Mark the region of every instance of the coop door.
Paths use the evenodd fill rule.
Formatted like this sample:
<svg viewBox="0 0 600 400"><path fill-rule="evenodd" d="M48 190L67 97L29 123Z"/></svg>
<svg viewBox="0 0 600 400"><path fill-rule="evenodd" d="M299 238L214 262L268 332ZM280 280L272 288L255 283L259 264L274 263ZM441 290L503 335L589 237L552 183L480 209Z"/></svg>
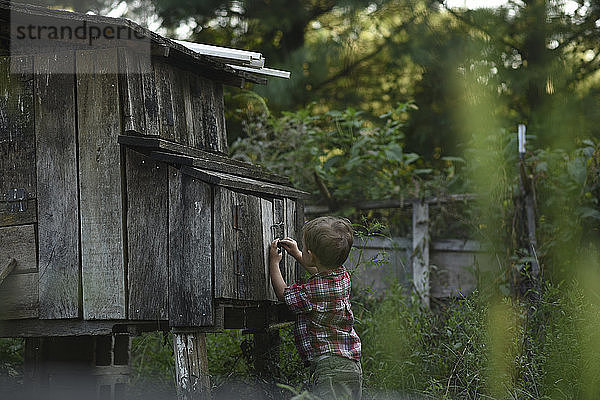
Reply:
<svg viewBox="0 0 600 400"><path fill-rule="evenodd" d="M264 282L264 257L262 249L263 239L261 216L261 201L259 197L235 192L216 186L215 196L215 297L228 299L251 300L264 300L266 296Z"/></svg>
<svg viewBox="0 0 600 400"><path fill-rule="evenodd" d="M269 272L269 247L274 238L293 237L300 241L296 236L296 209L294 200L282 199L267 199L252 195L239 193L220 187L215 188L215 297L227 299L250 300L276 300L271 284ZM286 253L280 265L283 277L288 285L296 282L296 261Z"/></svg>

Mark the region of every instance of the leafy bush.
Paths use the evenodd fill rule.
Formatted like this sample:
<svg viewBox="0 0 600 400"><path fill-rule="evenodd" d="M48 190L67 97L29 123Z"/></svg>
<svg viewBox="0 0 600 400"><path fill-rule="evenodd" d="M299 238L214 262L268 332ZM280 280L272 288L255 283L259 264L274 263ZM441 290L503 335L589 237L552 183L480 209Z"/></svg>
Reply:
<svg viewBox="0 0 600 400"><path fill-rule="evenodd" d="M379 301L371 300L369 305L357 300L353 301L357 322L355 327L361 338L363 358L364 383L366 387L379 391L411 391L421 389L426 376L426 371L422 367L426 355L422 353L426 346L425 338L422 333L428 331L430 323L414 298L406 298L397 286L392 286L389 293Z"/></svg>
<svg viewBox="0 0 600 400"><path fill-rule="evenodd" d="M24 339L8 338L0 338L0 381L4 378L12 378L21 375L23 371L23 363Z"/></svg>
<svg viewBox="0 0 600 400"><path fill-rule="evenodd" d="M166 398L172 398L175 394L175 373L172 336L158 332L150 332L132 338L131 353L131 360L132 374L131 381L134 392L132 396L141 398L148 394L155 394L162 395Z"/></svg>
<svg viewBox="0 0 600 400"><path fill-rule="evenodd" d="M600 342L600 308L586 296L580 285L574 283L557 286L546 284L543 297L534 312L528 315L527 304L506 298L488 298L477 291L467 298L455 299L432 312L421 309L415 299L393 287L380 301L367 305L355 300L356 314L361 316L357 326L363 345L363 366L366 390L370 397L418 395L428 398L467 399L492 398L572 399L593 398L600 385L597 355ZM536 321L527 324L528 317Z"/></svg>
<svg viewBox="0 0 600 400"><path fill-rule="evenodd" d="M362 113L351 108L319 114L308 108L292 113L285 113L279 118L264 112L249 112L243 116L243 136L231 144L232 157L262 165L275 172L291 177L293 184L331 203L345 203L349 199L355 201L414 196L437 193L456 184L455 165L460 159L438 155L439 159L435 166L428 164L417 154L406 149L404 145L405 137L402 129L411 110L417 107L412 102L397 105L393 111L381 115L377 124L363 119Z"/></svg>
<svg viewBox="0 0 600 400"><path fill-rule="evenodd" d="M258 376L254 368L252 335L243 334L240 330L228 330L222 333L206 333L206 341L210 378L213 392L227 395L227 397L253 399L257 392L261 395L275 391L281 394L290 392L276 388L273 384L280 383L301 391L303 383L307 381L307 371L299 357L295 348L291 325L281 328L280 364L271 382L266 382ZM140 396L146 393L161 394L168 398L174 397L175 391L175 368L174 364L172 335L159 332L151 332L132 338L132 385Z"/></svg>

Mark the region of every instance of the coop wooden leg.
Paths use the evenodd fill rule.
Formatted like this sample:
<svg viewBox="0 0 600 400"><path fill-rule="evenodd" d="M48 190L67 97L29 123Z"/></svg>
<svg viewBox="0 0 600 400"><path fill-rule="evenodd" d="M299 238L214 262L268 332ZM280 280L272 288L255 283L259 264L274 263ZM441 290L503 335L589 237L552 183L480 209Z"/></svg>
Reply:
<svg viewBox="0 0 600 400"><path fill-rule="evenodd" d="M278 328L268 331L254 333L254 359L255 369L259 377L268 380L272 380L280 375L279 366L280 359L279 355L281 339Z"/></svg>
<svg viewBox="0 0 600 400"><path fill-rule="evenodd" d="M48 387L48 377L44 362L43 355L44 338L33 337L33 338L25 338L24 365L24 381L27 392L33 398L40 395Z"/></svg>
<svg viewBox="0 0 600 400"><path fill-rule="evenodd" d="M173 336L174 354L175 360L177 392L178 399L183 400L207 400L211 398L210 391L210 381L208 373L208 363L205 334L198 332L186 332L174 331Z"/></svg>

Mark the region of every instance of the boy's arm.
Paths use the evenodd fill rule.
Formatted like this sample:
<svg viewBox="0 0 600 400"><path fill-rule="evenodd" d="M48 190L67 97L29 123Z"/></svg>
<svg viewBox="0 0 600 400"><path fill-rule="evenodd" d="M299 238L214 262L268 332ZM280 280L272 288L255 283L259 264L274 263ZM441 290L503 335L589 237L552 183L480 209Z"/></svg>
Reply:
<svg viewBox="0 0 600 400"><path fill-rule="evenodd" d="M302 257L302 253L299 249L296 241L288 237L284 239L280 240L280 242L288 253L297 260L302 267L312 275L316 274L318 271L316 267L308 266L303 262Z"/></svg>
<svg viewBox="0 0 600 400"><path fill-rule="evenodd" d="M271 243L270 250L270 258L269 262L270 270L270 275L273 288L278 300L284 301L284 291L287 286L282 276L279 266L279 264L282 258L282 253L279 253L277 247L278 238Z"/></svg>

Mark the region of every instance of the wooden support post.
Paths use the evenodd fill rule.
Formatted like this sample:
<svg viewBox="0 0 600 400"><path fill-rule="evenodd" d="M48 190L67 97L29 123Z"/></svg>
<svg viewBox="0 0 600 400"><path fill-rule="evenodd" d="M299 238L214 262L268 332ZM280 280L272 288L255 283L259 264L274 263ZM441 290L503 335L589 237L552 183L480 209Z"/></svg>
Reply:
<svg viewBox="0 0 600 400"><path fill-rule="evenodd" d="M205 334L198 332L185 332L173 330L173 341L175 361L176 374L177 396L179 400L208 400L211 398L210 387L210 379L208 373L208 363Z"/></svg>
<svg viewBox="0 0 600 400"><path fill-rule="evenodd" d="M47 393L48 389L48 375L45 369L45 365L43 362L44 346L44 338L36 337L25 339L24 360L24 384L27 395L31 396L31 398L35 398L43 393Z"/></svg>
<svg viewBox="0 0 600 400"><path fill-rule="evenodd" d="M430 273L429 262L429 234L428 230L429 214L429 205L423 200L413 202L413 214L412 218L413 226L413 248L412 255L413 277L413 284L416 291L419 295L423 304L428 307L430 298L430 286L429 277Z"/></svg>
<svg viewBox="0 0 600 400"><path fill-rule="evenodd" d="M273 329L254 333L254 364L257 375L267 381L274 381L274 379L280 375L279 371L280 351L281 337L280 339L279 329Z"/></svg>
<svg viewBox="0 0 600 400"><path fill-rule="evenodd" d="M520 247L528 247L531 260L531 268L529 280L525 285L520 285L521 295L531 295L530 289L534 289L534 292L538 292L540 287L539 282L540 268L537 257L536 220L534 193L534 184L533 179L528 176L525 163L526 145L526 125L520 124L518 128L519 156L520 189L526 221L524 229L527 233L527 240L523 231ZM523 281L523 277L519 277L519 281Z"/></svg>

